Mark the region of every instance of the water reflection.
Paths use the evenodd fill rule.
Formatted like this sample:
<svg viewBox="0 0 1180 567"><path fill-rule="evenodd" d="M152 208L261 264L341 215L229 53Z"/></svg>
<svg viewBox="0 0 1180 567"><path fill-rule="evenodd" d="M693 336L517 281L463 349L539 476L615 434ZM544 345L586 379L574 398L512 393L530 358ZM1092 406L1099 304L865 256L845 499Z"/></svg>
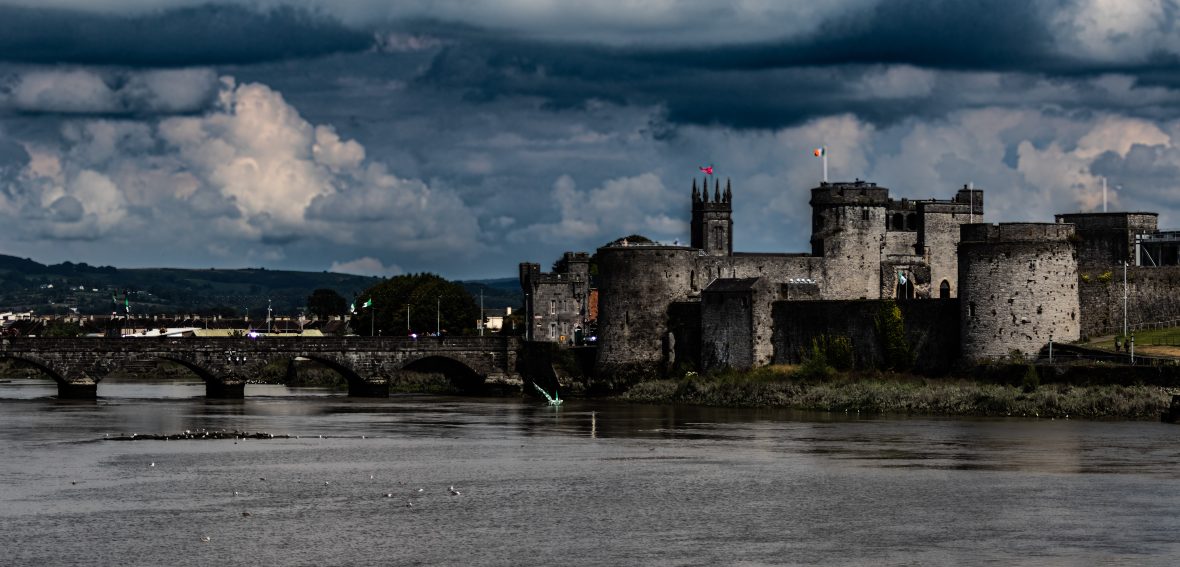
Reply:
<svg viewBox="0 0 1180 567"><path fill-rule="evenodd" d="M205 400L201 383L111 382L94 403L57 403L52 382L0 382L0 522L8 536L5 564L428 564L432 565L653 564L1081 564L1100 563L1169 564L1180 549L1172 537L1180 525L1180 451L1174 443L1177 427L1157 423L865 417L800 412L618 404L574 399L557 408L518 399L399 395L383 399L352 399L333 391L250 386L243 400ZM276 440L102 441L107 434L168 433L203 429L224 429L294 436Z"/></svg>

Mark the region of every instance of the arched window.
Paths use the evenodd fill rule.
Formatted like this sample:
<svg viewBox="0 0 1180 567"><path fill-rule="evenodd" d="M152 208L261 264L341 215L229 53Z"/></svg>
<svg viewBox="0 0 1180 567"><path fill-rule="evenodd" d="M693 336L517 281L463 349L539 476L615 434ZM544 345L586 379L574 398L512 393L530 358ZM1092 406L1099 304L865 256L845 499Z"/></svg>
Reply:
<svg viewBox="0 0 1180 567"><path fill-rule="evenodd" d="M950 299L950 285L948 281L944 279L940 285L939 291L939 295L940 299Z"/></svg>

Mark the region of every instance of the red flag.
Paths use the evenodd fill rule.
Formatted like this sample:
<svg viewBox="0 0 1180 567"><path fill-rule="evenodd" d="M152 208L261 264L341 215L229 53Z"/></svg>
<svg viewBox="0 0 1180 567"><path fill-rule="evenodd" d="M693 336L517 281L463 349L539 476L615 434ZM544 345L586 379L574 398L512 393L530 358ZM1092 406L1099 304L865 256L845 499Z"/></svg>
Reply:
<svg viewBox="0 0 1180 567"><path fill-rule="evenodd" d="M699 167L700 170L708 175L712 175L713 174L714 166L712 165L706 166L708 167L703 166Z"/></svg>

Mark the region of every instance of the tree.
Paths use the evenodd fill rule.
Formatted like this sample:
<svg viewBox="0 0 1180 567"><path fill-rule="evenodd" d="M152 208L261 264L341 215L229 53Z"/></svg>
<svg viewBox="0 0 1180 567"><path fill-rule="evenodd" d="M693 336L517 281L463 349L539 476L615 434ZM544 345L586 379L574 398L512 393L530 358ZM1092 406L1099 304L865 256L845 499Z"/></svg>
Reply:
<svg viewBox="0 0 1180 567"><path fill-rule="evenodd" d="M333 289L325 288L318 288L313 291L311 295L307 297L307 310L320 319L327 319L332 316L345 314L347 307L347 303L346 299Z"/></svg>
<svg viewBox="0 0 1180 567"><path fill-rule="evenodd" d="M435 274L422 273L398 276L383 281L366 290L356 298L356 313L352 318L350 324L354 332L363 335L377 334L389 336L402 336L412 332L422 335L435 333L436 328L447 335L475 334L480 313L477 302L461 284L449 281ZM372 302L371 307L364 307L368 301Z"/></svg>

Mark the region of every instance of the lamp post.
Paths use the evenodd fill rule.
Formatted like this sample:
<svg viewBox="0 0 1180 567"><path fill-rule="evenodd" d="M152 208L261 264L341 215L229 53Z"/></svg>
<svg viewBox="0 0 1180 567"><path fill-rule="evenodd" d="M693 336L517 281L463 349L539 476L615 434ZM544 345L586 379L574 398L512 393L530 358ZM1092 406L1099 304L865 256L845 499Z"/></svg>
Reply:
<svg viewBox="0 0 1180 567"><path fill-rule="evenodd" d="M441 327L440 323L441 317L440 318L441 306L441 297L436 297L436 337L441 336Z"/></svg>
<svg viewBox="0 0 1180 567"><path fill-rule="evenodd" d="M411 331L410 316L410 305L408 302L406 305L406 326L408 335Z"/></svg>

